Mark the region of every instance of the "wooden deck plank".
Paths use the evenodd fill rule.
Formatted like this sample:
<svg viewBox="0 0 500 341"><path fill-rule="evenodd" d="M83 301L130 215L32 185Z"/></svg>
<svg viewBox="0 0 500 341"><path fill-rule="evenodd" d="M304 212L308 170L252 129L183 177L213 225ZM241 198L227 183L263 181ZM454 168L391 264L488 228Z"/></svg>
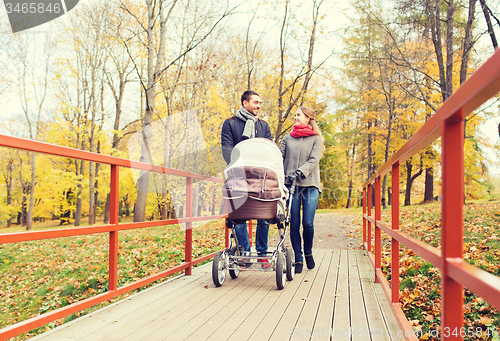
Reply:
<svg viewBox="0 0 500 341"><path fill-rule="evenodd" d="M234 312L209 336L207 340L227 340L238 330L243 322L248 318L251 313L271 292L276 291L275 277L275 273L266 273L266 277L262 276L264 280L261 286L257 289L253 293L238 310Z"/></svg>
<svg viewBox="0 0 500 341"><path fill-rule="evenodd" d="M257 340L255 341L267 340L270 338L281 319L285 311L292 301L301 305L303 304L302 298L298 292L301 286L305 285L308 289L310 286L310 282L314 277L315 274L311 271L305 271L302 273L296 275L293 281L287 283L287 284L273 305L267 312L259 324L250 337L249 340ZM312 253L318 258L318 250Z"/></svg>
<svg viewBox="0 0 500 341"><path fill-rule="evenodd" d="M374 281L373 273L367 272L367 262L369 262L368 258L365 253L357 253L359 267L358 268L362 279L364 302L365 300L365 310L368 317L369 326L369 330L372 334L372 338L376 338L378 340L391 340L387 333L387 327L385 324L383 316L380 310L374 289L372 285Z"/></svg>
<svg viewBox="0 0 500 341"><path fill-rule="evenodd" d="M327 276L325 280L324 289L319 304L317 315L312 329L315 330L326 328L328 334L331 336L333 332L333 316L335 299L337 292L338 276L340 265L340 250L331 250L331 256L329 268ZM317 339L313 334L312 338Z"/></svg>
<svg viewBox="0 0 500 341"><path fill-rule="evenodd" d="M370 339L369 329L366 312L367 307L364 300L362 285L359 270L359 266L357 256L357 252L354 250L349 250L349 289L350 291L349 296L351 323L351 330L352 334L351 341L364 341Z"/></svg>
<svg viewBox="0 0 500 341"><path fill-rule="evenodd" d="M173 340L182 340L187 339L196 340L205 339L216 332L216 330L234 314L240 311L244 311L248 300L265 285L270 289L273 285L272 281L269 281L271 274L270 272L252 272L249 277L256 279L244 287L239 286L239 292L228 300L226 304L222 305L213 305L199 312L194 318L189 320L189 325L200 326L197 328L190 328L186 325L185 328L180 328L174 333L168 335L168 339ZM219 338L220 341L225 338ZM168 334L162 333L166 336Z"/></svg>
<svg viewBox="0 0 500 341"><path fill-rule="evenodd" d="M404 340L404 336L400 335L398 336L397 331L399 330L399 326L392 312L392 310L385 296L385 294L381 285L374 282L375 273L368 258L365 251L363 256L358 257L364 257L365 261L361 263L362 267L359 268L366 273L366 279L365 284L367 288L370 287L374 294L370 296L370 305L367 305L367 313L369 317L370 327L371 330L376 331L385 330L385 340Z"/></svg>
<svg viewBox="0 0 500 341"><path fill-rule="evenodd" d="M184 301L182 307L158 313L156 317L143 325L140 329L137 329L134 333L130 333L122 338L124 340L134 340L145 339L149 340L164 339L165 335L168 335L183 327L202 312L212 306L216 306L225 305L240 293L241 289L250 283L256 280L256 276L250 276L248 272L241 274L239 280L233 280L225 279L228 281L221 287L217 289L212 282L200 293L194 295L190 295L188 299Z"/></svg>
<svg viewBox="0 0 500 341"><path fill-rule="evenodd" d="M349 260L349 255L348 250L341 250L340 259L340 265L338 277L337 291L335 297L333 323L333 330L335 338L341 340L350 340L349 329L351 325L350 321L349 300L349 285L348 280L349 272L349 268L348 264Z"/></svg>
<svg viewBox="0 0 500 341"><path fill-rule="evenodd" d="M253 334L257 328L259 328L260 324L265 317L267 313L276 302L281 295L282 295L284 290L288 290L289 287L292 291L292 285L295 280L286 284L285 288L282 290L277 290L275 286L271 290L267 291L265 295L254 309L249 311L248 315L245 319L238 327L229 337L228 340L237 341L243 340L247 340L249 336ZM275 281L275 275L271 277L271 281Z"/></svg>
<svg viewBox="0 0 500 341"><path fill-rule="evenodd" d="M295 296L287 307L278 323L269 340L281 340L288 339L292 334L293 328L296 327L298 321L308 301L311 300L311 304L316 304L317 300L314 298L318 296L313 290L317 281L321 280L318 275L321 271L321 266L324 265L323 261L328 251L323 249L317 252L317 254L313 254L317 266L315 269L309 270L305 267L305 275L301 284L296 292ZM315 310L312 315L315 315Z"/></svg>
<svg viewBox="0 0 500 341"><path fill-rule="evenodd" d="M94 340L119 340L141 332L159 323L166 323L179 314L186 314L189 308L201 300L210 298L206 294L206 287L210 286L209 278L205 278L205 281L195 283L187 289L181 297L175 294L167 299L162 299L158 298L155 302L137 309L125 317L116 320L108 327L97 330L91 335Z"/></svg>
<svg viewBox="0 0 500 341"><path fill-rule="evenodd" d="M52 339L51 334L56 331L59 339L65 338L72 339L88 337L101 329L110 330L110 325L115 325L119 321L127 321L130 315L142 311L148 311L158 306L164 305L166 301L175 304L172 300L176 299L181 301L186 298L185 294L194 290L198 291L202 291L203 286L207 284L207 275L211 269L211 263L207 263L194 271L192 276L179 276L138 293L126 299L117 302L101 309L96 312L91 313L51 331L38 336L38 340Z"/></svg>
<svg viewBox="0 0 500 341"><path fill-rule="evenodd" d="M211 275L211 263L194 269L192 276L183 276L163 283L34 338L33 340L168 340L313 340L321 339L366 340L401 340L397 336L398 325L380 285L373 282L374 271L363 250L318 250L313 251L317 268L296 275L293 281L287 282L283 290L277 290L275 272L242 271L237 279L232 279L228 276L223 286L218 288L213 285ZM376 334L367 335L360 330L370 331L391 330L392 337Z"/></svg>
<svg viewBox="0 0 500 341"><path fill-rule="evenodd" d="M306 299L302 310L299 314L298 319L295 325L293 331L290 331L290 339L293 339L298 336L303 335L322 333L322 328L315 329L314 325L319 308L320 303L324 293L326 279L327 279L333 252L329 250L325 250L325 253L322 259L315 259L316 267L311 271L316 271L316 276ZM327 327L331 328L331 324Z"/></svg>

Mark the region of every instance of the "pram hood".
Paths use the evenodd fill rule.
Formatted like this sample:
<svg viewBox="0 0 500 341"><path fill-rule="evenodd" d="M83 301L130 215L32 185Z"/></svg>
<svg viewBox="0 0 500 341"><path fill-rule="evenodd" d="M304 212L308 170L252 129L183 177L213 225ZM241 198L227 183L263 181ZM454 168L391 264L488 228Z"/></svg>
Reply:
<svg viewBox="0 0 500 341"><path fill-rule="evenodd" d="M231 153L231 162L224 170L224 175L226 179L223 192L224 198L240 198L245 196L249 196L255 199L264 201L277 200L286 197L287 190L284 184L285 180L284 175L283 161L281 152L273 141L263 138L253 138L238 143L233 149Z"/></svg>

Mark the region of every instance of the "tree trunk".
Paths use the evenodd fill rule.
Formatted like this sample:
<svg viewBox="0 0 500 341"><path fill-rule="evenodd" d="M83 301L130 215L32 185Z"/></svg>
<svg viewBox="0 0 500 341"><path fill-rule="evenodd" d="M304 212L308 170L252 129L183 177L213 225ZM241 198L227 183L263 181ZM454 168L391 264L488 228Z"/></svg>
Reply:
<svg viewBox="0 0 500 341"><path fill-rule="evenodd" d="M496 50L498 46L497 40L493 28L492 23L491 25L490 12L489 7L486 5L485 0L480 0L483 12L488 29L488 32L490 36L494 50Z"/></svg>
<svg viewBox="0 0 500 341"><path fill-rule="evenodd" d="M35 198L35 190L34 190L36 179L36 153L32 152L31 155L31 173L30 196L26 220L26 230L30 230L32 229L33 219L33 214Z"/></svg>
<svg viewBox="0 0 500 341"><path fill-rule="evenodd" d="M148 12L148 23L146 30L148 48L147 63L147 85L145 90L146 104L146 110L142 126L142 134L143 140L140 161L147 163L152 163L150 145L151 138L150 125L153 121L155 109L156 87L160 70L163 65L165 47L166 33L164 14L164 5L162 1L158 2L159 8L159 12L155 13L156 2L147 2ZM140 222L145 220L146 207L149 182L149 172L141 170L140 176L138 180L138 187L137 196L134 213L134 222ZM158 48L155 47L155 36L154 29L158 14L160 22L160 40ZM157 51L157 59L155 62L155 53Z"/></svg>
<svg viewBox="0 0 500 341"><path fill-rule="evenodd" d="M83 193L82 188L82 179L84 175L84 160L80 161L80 165L78 160L75 160L76 167L77 171L76 176L77 174L77 190L76 205L74 218L75 220L74 226L81 226L82 206L83 199L82 197Z"/></svg>
<svg viewBox="0 0 500 341"><path fill-rule="evenodd" d="M383 209L387 209L387 202L385 192L386 194L387 178L387 174L385 174L383 179L382 186L381 192L382 190L381 196L381 200Z"/></svg>
<svg viewBox="0 0 500 341"><path fill-rule="evenodd" d="M405 199L404 206L408 206L411 205L411 189L412 185L411 174L413 165L408 161L406 161L407 175L406 180L406 184Z"/></svg>
<svg viewBox="0 0 500 341"><path fill-rule="evenodd" d="M110 222L110 204L111 206L110 199L110 193L108 193L106 197L106 200L104 214L104 224L109 224Z"/></svg>
<svg viewBox="0 0 500 341"><path fill-rule="evenodd" d="M413 166L411 162L411 161L406 160L407 172L407 179L406 183L405 200L404 206L408 206L411 205L411 192L412 184L415 179L422 174L423 171L421 166L420 170L417 173L412 176L412 168Z"/></svg>
<svg viewBox="0 0 500 341"><path fill-rule="evenodd" d="M368 123L368 130L367 128L368 134L368 142L367 140L368 146L367 152L368 154L368 179L370 179L372 175L372 134L370 131L372 126L372 122L370 120Z"/></svg>
<svg viewBox="0 0 500 341"><path fill-rule="evenodd" d="M454 23L454 19L455 7L454 0L448 0L447 26L447 36L446 47L447 51L446 68L446 96L445 100L451 96L453 92L453 68L454 50L453 43Z"/></svg>
<svg viewBox="0 0 500 341"><path fill-rule="evenodd" d="M18 224L19 222L21 226L26 226L27 211L26 206L27 197L27 193L29 193L29 189L27 187L23 187L23 191L22 202L20 217L20 223L18 218Z"/></svg>
<svg viewBox="0 0 500 341"><path fill-rule="evenodd" d="M192 201L193 199L192 206L192 211L193 217L197 216L197 214L199 210L199 183L193 183L193 192Z"/></svg>
<svg viewBox="0 0 500 341"><path fill-rule="evenodd" d="M122 111L122 104L126 85L128 82L126 71L127 70L128 62L123 68L118 62L115 64L118 71L119 79L118 90L113 86L113 82L111 80L107 83L110 87L115 100L115 111L114 132L112 142L111 150L112 154L116 152L118 146L119 140L118 132L120 128L121 115ZM110 197L109 193L107 194L104 212L104 224L109 224L110 220ZM140 107L142 109L142 102Z"/></svg>
<svg viewBox="0 0 500 341"><path fill-rule="evenodd" d="M351 208L351 202L352 192L353 184L353 180L351 179L348 186L348 192L346 208Z"/></svg>
<svg viewBox="0 0 500 341"><path fill-rule="evenodd" d="M431 166L430 168L426 168L425 173L425 183L424 198L424 202L434 201L434 197L433 192L434 192L433 185L433 169Z"/></svg>
<svg viewBox="0 0 500 341"><path fill-rule="evenodd" d="M7 172L4 176L6 184L6 202L8 208L12 203L12 196L13 174L13 159L9 159L8 161L7 168ZM12 219L9 212L9 217L7 220L7 227L11 227L12 221Z"/></svg>

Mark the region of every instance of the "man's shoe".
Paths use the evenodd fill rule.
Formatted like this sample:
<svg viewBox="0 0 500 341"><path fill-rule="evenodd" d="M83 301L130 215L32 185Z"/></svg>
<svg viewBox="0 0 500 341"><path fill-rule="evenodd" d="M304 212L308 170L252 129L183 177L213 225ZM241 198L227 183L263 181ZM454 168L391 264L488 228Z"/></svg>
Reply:
<svg viewBox="0 0 500 341"><path fill-rule="evenodd" d="M296 262L295 265L295 273L297 274L302 272L303 267L303 263L301 262Z"/></svg>
<svg viewBox="0 0 500 341"><path fill-rule="evenodd" d="M238 261L238 265L241 267L247 268L252 266L251 260L249 259L241 259Z"/></svg>
<svg viewBox="0 0 500 341"><path fill-rule="evenodd" d="M308 270L309 269L313 269L315 266L315 264L312 253L311 255L305 255L306 262Z"/></svg>
<svg viewBox="0 0 500 341"><path fill-rule="evenodd" d="M261 263L261 267L265 269L270 269L271 267L271 265L267 259L258 259L258 262Z"/></svg>

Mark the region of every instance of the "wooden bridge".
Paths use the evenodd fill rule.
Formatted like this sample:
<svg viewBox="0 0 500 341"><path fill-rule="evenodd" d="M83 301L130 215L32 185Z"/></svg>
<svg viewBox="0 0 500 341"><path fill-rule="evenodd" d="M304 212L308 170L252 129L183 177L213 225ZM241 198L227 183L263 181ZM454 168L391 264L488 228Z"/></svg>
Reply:
<svg viewBox="0 0 500 341"><path fill-rule="evenodd" d="M380 285L374 282L374 271L364 250L333 250L321 249L315 251L316 268L296 275L293 281L287 282L284 290L277 290L274 272L242 271L237 279L232 279L228 276L223 286L216 289L211 278L211 262L195 269L191 276L180 276L151 288L43 334L32 340L259 340L329 339L342 340L395 340L404 338Z"/></svg>

